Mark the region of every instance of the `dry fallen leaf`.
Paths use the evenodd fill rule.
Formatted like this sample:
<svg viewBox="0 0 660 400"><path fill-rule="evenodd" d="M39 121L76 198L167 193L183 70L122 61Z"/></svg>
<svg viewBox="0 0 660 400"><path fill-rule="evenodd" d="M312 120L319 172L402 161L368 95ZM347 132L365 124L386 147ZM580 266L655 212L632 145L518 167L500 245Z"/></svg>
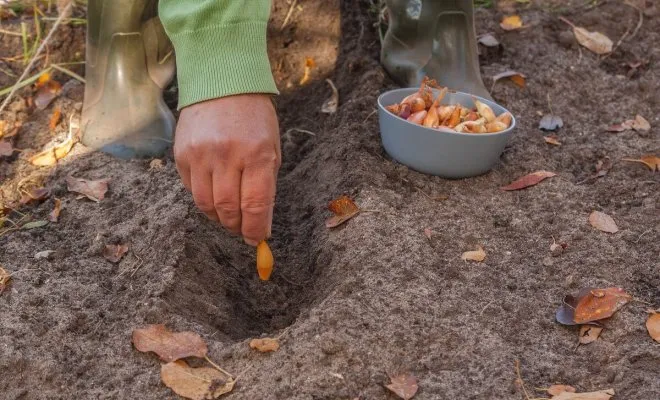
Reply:
<svg viewBox="0 0 660 400"><path fill-rule="evenodd" d="M624 161L641 163L646 165L651 171L655 172L660 170L660 157L652 155L647 155L637 159L627 158L621 159Z"/></svg>
<svg viewBox="0 0 660 400"><path fill-rule="evenodd" d="M608 215L604 213L597 211L593 211L589 217L589 222L592 226L601 231L608 233L615 233L619 230L616 224L612 218Z"/></svg>
<svg viewBox="0 0 660 400"><path fill-rule="evenodd" d="M500 25L501 28L507 31L516 30L522 28L523 24L521 17L518 15L511 15L513 16L504 17L501 22Z"/></svg>
<svg viewBox="0 0 660 400"><path fill-rule="evenodd" d="M72 148L75 143L73 137L70 137L60 144L45 150L35 155L30 158L30 162L34 165L39 166L47 166L54 165L57 161L65 156L70 152Z"/></svg>
<svg viewBox="0 0 660 400"><path fill-rule="evenodd" d="M54 205L53 209L49 214L47 219L51 222L57 222L62 209L61 200L57 198L54 198Z"/></svg>
<svg viewBox="0 0 660 400"><path fill-rule="evenodd" d="M326 81L329 85L331 87L332 93L331 97L325 100L321 108L321 112L330 114L334 114L337 110L339 101L339 96L338 91L332 80L326 78Z"/></svg>
<svg viewBox="0 0 660 400"><path fill-rule="evenodd" d="M487 47L496 47L500 45L500 43L493 35L488 33L483 35L478 38L478 43L479 43Z"/></svg>
<svg viewBox="0 0 660 400"><path fill-rule="evenodd" d="M660 312L654 311L649 316L646 322L646 327L650 336L657 342L660 342Z"/></svg>
<svg viewBox="0 0 660 400"><path fill-rule="evenodd" d="M160 159L154 159L150 161L149 166L149 171L158 170L160 170L164 168L164 164L162 160Z"/></svg>
<svg viewBox="0 0 660 400"><path fill-rule="evenodd" d="M552 385L547 389L547 393L553 396L559 394L563 392L569 392L573 393L577 390L573 387L568 385L563 385L557 384L559 385Z"/></svg>
<svg viewBox="0 0 660 400"><path fill-rule="evenodd" d="M506 191L510 191L523 189L537 184L547 178L556 176L555 173L543 170L541 170L529 174L522 177L514 181L508 185L502 187L499 189Z"/></svg>
<svg viewBox="0 0 660 400"><path fill-rule="evenodd" d="M542 118L539 123L539 129L549 131L554 131L562 127L563 127L563 121L561 117L549 114L545 114Z"/></svg>
<svg viewBox="0 0 660 400"><path fill-rule="evenodd" d="M106 245L103 251L103 257L109 261L113 263L119 262L124 255L128 252L129 246L126 244L120 244L118 245Z"/></svg>
<svg viewBox="0 0 660 400"><path fill-rule="evenodd" d="M48 221L42 220L36 220L38 221L33 221L26 223L21 226L21 229L33 229L45 226L48 224Z"/></svg>
<svg viewBox="0 0 660 400"><path fill-rule="evenodd" d="M334 215L326 221L326 228L332 228L337 227L355 216L360 212L359 207L347 196L344 195L330 202L328 208Z"/></svg>
<svg viewBox="0 0 660 400"><path fill-rule="evenodd" d="M195 357L204 358L208 350L207 345L199 335L193 332L173 332L169 330L161 323L156 325L150 325L141 329L135 329L132 334L132 340L134 345L138 351L145 352L154 351L163 361L170 362L187 357Z"/></svg>
<svg viewBox="0 0 660 400"><path fill-rule="evenodd" d="M306 84L310 79L311 74L311 70L316 66L314 59L310 57L306 57L305 59L305 63L303 76L298 84L302 85Z"/></svg>
<svg viewBox="0 0 660 400"><path fill-rule="evenodd" d="M66 178L67 185L67 189L71 192L79 193L91 200L98 202L104 199L105 194L108 189L108 180L103 179L101 180L87 180L70 176Z"/></svg>
<svg viewBox="0 0 660 400"><path fill-rule="evenodd" d="M565 391L559 394L552 397L551 400L609 400L615 393L613 389L604 390L593 392L577 393Z"/></svg>
<svg viewBox="0 0 660 400"><path fill-rule="evenodd" d="M621 288L615 287L601 289L592 289L585 295L578 299L575 309L573 320L578 324L582 324L599 320L611 317L617 311L633 298Z"/></svg>
<svg viewBox="0 0 660 400"><path fill-rule="evenodd" d="M579 332L579 344L588 344L593 342L597 340L599 336L603 329L603 327L596 326L590 325L581 325Z"/></svg>
<svg viewBox="0 0 660 400"><path fill-rule="evenodd" d="M61 111L59 107L58 106L53 112L49 120L49 130L52 131L57 127L61 118Z"/></svg>
<svg viewBox="0 0 660 400"><path fill-rule="evenodd" d="M278 338L254 338L249 343L249 347L256 350L260 352L273 352L278 350L280 346Z"/></svg>
<svg viewBox="0 0 660 400"><path fill-rule="evenodd" d="M0 267L0 294L2 294L8 285L10 280L11 280L11 274L4 269L4 268Z"/></svg>
<svg viewBox="0 0 660 400"><path fill-rule="evenodd" d="M509 70L495 75L492 77L493 81L493 87L500 79L508 78L521 88L524 88L526 84L526 78L524 74L514 71Z"/></svg>
<svg viewBox="0 0 660 400"><path fill-rule="evenodd" d="M57 81L53 80L49 80L38 88L37 92L34 97L34 104L39 110L43 110L60 94L61 90L61 85Z"/></svg>
<svg viewBox="0 0 660 400"><path fill-rule="evenodd" d="M543 136L544 140L547 144L551 144L557 146L561 146L561 143L556 135L550 135L548 136Z"/></svg>
<svg viewBox="0 0 660 400"><path fill-rule="evenodd" d="M191 368L183 359L161 365L161 379L165 385L171 389L177 394L183 397L194 400L202 400L215 399L233 390L236 381L228 377L223 373L216 369L207 367Z"/></svg>
<svg viewBox="0 0 660 400"><path fill-rule="evenodd" d="M8 156L12 156L15 150L10 142L4 141L0 141L0 157L5 156L10 157Z"/></svg>
<svg viewBox="0 0 660 400"><path fill-rule="evenodd" d="M650 124L645 118L638 114L635 118L631 123L631 127L636 131L649 131L651 128Z"/></svg>
<svg viewBox="0 0 660 400"><path fill-rule="evenodd" d="M580 290L577 296L574 296L569 294L564 297L562 303L556 312L556 321L564 325L572 326L577 324L574 319L575 313L575 309L578 303L578 301L588 295L594 288L588 287Z"/></svg>
<svg viewBox="0 0 660 400"><path fill-rule="evenodd" d="M477 246L477 250L473 251L468 251L464 252L461 256L461 259L465 261L472 261L481 262L486 259L486 254L482 246Z"/></svg>
<svg viewBox="0 0 660 400"><path fill-rule="evenodd" d="M40 201L45 199L50 196L50 190L42 187L38 187L36 188L32 188L28 190L21 190L22 196L20 200L19 199L20 204L25 204L29 203L33 201Z"/></svg>
<svg viewBox="0 0 660 400"><path fill-rule="evenodd" d="M415 395L418 389L417 379L413 376L409 374L403 374L395 376L390 376L391 383L385 386L400 398L406 400L412 399Z"/></svg>
<svg viewBox="0 0 660 400"><path fill-rule="evenodd" d="M591 32L581 27L578 27L568 20L560 16L561 20L570 25L573 29L574 34L578 43L593 52L599 55L603 55L611 52L613 48L613 42L605 35L599 32Z"/></svg>

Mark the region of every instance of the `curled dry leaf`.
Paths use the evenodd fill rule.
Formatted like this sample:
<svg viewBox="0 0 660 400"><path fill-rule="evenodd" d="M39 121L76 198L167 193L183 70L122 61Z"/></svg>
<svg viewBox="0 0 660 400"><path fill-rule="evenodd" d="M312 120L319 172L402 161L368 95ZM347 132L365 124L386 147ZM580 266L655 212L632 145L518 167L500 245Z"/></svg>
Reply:
<svg viewBox="0 0 660 400"><path fill-rule="evenodd" d="M56 80L49 80L39 87L34 97L34 104L39 110L43 110L60 94L61 90L61 86Z"/></svg>
<svg viewBox="0 0 660 400"><path fill-rule="evenodd" d="M278 350L280 346L278 338L254 338L249 343L249 347L256 350L260 352L273 352Z"/></svg>
<svg viewBox="0 0 660 400"><path fill-rule="evenodd" d="M647 166L651 171L655 172L660 170L660 157L652 155L647 155L637 159L627 158L621 159L624 161L641 163Z"/></svg>
<svg viewBox="0 0 660 400"><path fill-rule="evenodd" d="M493 81L493 87L500 79L508 78L517 85L522 88L524 88L526 84L526 77L524 74L514 71L509 70L495 75L492 77Z"/></svg>
<svg viewBox="0 0 660 400"><path fill-rule="evenodd" d="M412 399L415 395L418 389L417 379L413 375L407 374L403 374L395 376L390 376L391 383L385 387L395 394L400 398L406 400Z"/></svg>
<svg viewBox="0 0 660 400"><path fill-rule="evenodd" d="M121 244L117 245L106 245L103 251L103 257L107 260L113 263L119 262L128 251L129 247L127 244Z"/></svg>
<svg viewBox="0 0 660 400"><path fill-rule="evenodd" d="M561 146L562 143L559 140L558 136L554 135L548 135L550 136L545 136L543 137L545 142L548 144L554 145L557 146Z"/></svg>
<svg viewBox="0 0 660 400"><path fill-rule="evenodd" d="M4 268L0 267L0 294L2 294L8 285L10 280L11 280L11 274L4 269Z"/></svg>
<svg viewBox="0 0 660 400"><path fill-rule="evenodd" d="M478 39L478 43L479 43L487 47L496 47L500 45L500 42L491 34L487 34L480 36Z"/></svg>
<svg viewBox="0 0 660 400"><path fill-rule="evenodd" d="M631 127L636 131L649 131L651 127L650 124L645 118L638 114L636 116L634 120L632 120Z"/></svg>
<svg viewBox="0 0 660 400"><path fill-rule="evenodd" d="M561 117L553 115L547 114L542 117L539 123L539 129L549 131L554 131L562 127L563 127L563 121Z"/></svg>
<svg viewBox="0 0 660 400"><path fill-rule="evenodd" d="M583 296L579 298L575 310L573 319L576 323L581 324L600 320L610 317L633 298L621 288L615 287L601 289L591 289Z"/></svg>
<svg viewBox="0 0 660 400"><path fill-rule="evenodd" d="M0 157L5 156L7 157L12 156L15 150L10 142L4 141L0 141Z"/></svg>
<svg viewBox="0 0 660 400"><path fill-rule="evenodd" d="M54 205L53 209L49 214L47 219L51 222L57 222L62 209L61 200L55 197L54 201Z"/></svg>
<svg viewBox="0 0 660 400"><path fill-rule="evenodd" d="M597 340L599 336L603 329L603 327L590 325L581 325L579 332L579 344L588 344L593 342Z"/></svg>
<svg viewBox="0 0 660 400"><path fill-rule="evenodd" d="M310 79L311 75L311 71L316 65L314 59L310 57L306 57L305 60L305 64L304 69L303 76L298 84L302 85L306 84Z"/></svg>
<svg viewBox="0 0 660 400"><path fill-rule="evenodd" d="M347 196L344 195L334 200L329 203L328 208L334 215L325 222L326 228L334 228L344 223L359 214L360 208Z"/></svg>
<svg viewBox="0 0 660 400"><path fill-rule="evenodd" d="M601 231L608 233L615 233L619 230L614 220L608 215L604 213L597 211L593 211L589 217L589 223L595 228Z"/></svg>
<svg viewBox="0 0 660 400"><path fill-rule="evenodd" d="M485 260L486 256L486 254L482 246L477 246L477 250L473 251L469 251L465 252L461 255L461 259L465 261L472 261L481 262Z"/></svg>
<svg viewBox="0 0 660 400"><path fill-rule="evenodd" d="M613 389L607 389L593 392L577 393L565 391L558 394L552 397L551 400L610 400L615 393Z"/></svg>
<svg viewBox="0 0 660 400"><path fill-rule="evenodd" d="M562 303L556 312L556 321L564 325L577 325L574 319L575 315L575 308L577 307L578 301L590 293L594 288L588 287L580 290L577 296L574 296L569 294L564 297Z"/></svg>
<svg viewBox="0 0 660 400"><path fill-rule="evenodd" d="M266 241L262 239L262 241L258 243L256 251L256 260L257 270L259 278L263 281L268 281L272 273L274 264L274 258L270 249Z"/></svg>
<svg viewBox="0 0 660 400"><path fill-rule="evenodd" d="M47 166L54 165L57 161L65 156L70 152L73 147L75 143L73 137L70 137L60 144L54 146L39 153L35 155L30 158L30 162L34 165L39 166Z"/></svg>
<svg viewBox="0 0 660 400"><path fill-rule="evenodd" d="M605 35L599 32L591 32L581 27L576 26L566 18L560 17L561 20L571 26L573 30L576 39L580 45L599 55L603 55L611 52L613 48L613 42Z"/></svg>
<svg viewBox="0 0 660 400"><path fill-rule="evenodd" d="M508 185L502 187L499 189L506 191L510 191L523 189L537 184L547 178L556 176L555 173L543 170L541 170L529 174L522 177L514 181Z"/></svg>
<svg viewBox="0 0 660 400"><path fill-rule="evenodd" d="M193 357L204 358L208 351L207 345L199 335L193 332L173 332L169 330L161 323L156 325L150 325L141 329L135 329L132 334L132 341L137 350L143 352L155 352L163 361L170 362L187 357Z"/></svg>
<svg viewBox="0 0 660 400"><path fill-rule="evenodd" d="M563 392L568 392L572 393L576 392L576 390L573 386L565 385L558 384L556 385L552 385L546 390L548 394L552 395L553 396L557 395Z"/></svg>
<svg viewBox="0 0 660 400"><path fill-rule="evenodd" d="M338 91L332 80L326 78L326 81L331 88L332 92L331 97L325 100L321 108L321 112L330 114L334 114L337 110L339 102L339 96Z"/></svg>
<svg viewBox="0 0 660 400"><path fill-rule="evenodd" d="M232 391L236 381L228 377L217 369L207 367L191 368L183 359L161 365L161 379L165 385L171 389L177 394L188 399L195 400L201 400L216 399L222 395Z"/></svg>
<svg viewBox="0 0 660 400"><path fill-rule="evenodd" d="M516 30L522 28L523 24L521 17L518 15L514 15L510 16L504 17L500 23L500 27L503 29L507 31Z"/></svg>
<svg viewBox="0 0 660 400"><path fill-rule="evenodd" d="M70 192L80 193L89 199L96 202L103 200L108 188L108 180L103 179L101 180L87 180L70 176L66 178L67 188Z"/></svg>
<svg viewBox="0 0 660 400"><path fill-rule="evenodd" d="M50 196L50 190L42 187L37 188L32 188L28 190L21 190L22 196L19 202L22 204L26 204L35 201L40 201L45 199Z"/></svg>
<svg viewBox="0 0 660 400"><path fill-rule="evenodd" d="M646 322L646 327L649 334L653 340L660 343L660 312L654 311L649 316Z"/></svg>

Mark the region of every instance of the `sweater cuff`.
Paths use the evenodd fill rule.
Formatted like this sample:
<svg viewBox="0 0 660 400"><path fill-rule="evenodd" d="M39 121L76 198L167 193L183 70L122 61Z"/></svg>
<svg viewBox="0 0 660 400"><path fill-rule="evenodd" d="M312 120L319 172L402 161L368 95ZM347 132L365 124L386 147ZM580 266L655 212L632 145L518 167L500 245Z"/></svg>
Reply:
<svg viewBox="0 0 660 400"><path fill-rule="evenodd" d="M251 21L222 26L213 26L177 34L170 37L176 51L177 74L179 93L178 109L203 101L237 94L257 93L279 94L271 71L267 53L266 33L267 23Z"/></svg>

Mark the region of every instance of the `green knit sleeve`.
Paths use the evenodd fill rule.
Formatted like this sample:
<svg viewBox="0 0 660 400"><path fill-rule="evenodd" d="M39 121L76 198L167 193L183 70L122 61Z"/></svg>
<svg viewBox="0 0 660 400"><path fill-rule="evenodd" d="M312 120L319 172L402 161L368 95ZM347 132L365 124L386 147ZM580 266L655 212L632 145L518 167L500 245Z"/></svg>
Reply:
<svg viewBox="0 0 660 400"><path fill-rule="evenodd" d="M201 101L242 93L278 93L271 71L267 54L266 33L271 4L270 0L159 0L159 15L165 29L175 48L179 91L179 109Z"/></svg>

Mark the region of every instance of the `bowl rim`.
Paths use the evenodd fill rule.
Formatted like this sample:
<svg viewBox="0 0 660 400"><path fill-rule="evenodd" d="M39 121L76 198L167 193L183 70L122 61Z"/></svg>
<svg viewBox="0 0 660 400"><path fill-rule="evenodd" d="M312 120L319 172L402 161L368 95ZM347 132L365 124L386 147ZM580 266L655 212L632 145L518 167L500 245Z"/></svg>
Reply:
<svg viewBox="0 0 660 400"><path fill-rule="evenodd" d="M516 124L516 119L513 113L507 109L507 108L492 100L487 99L480 96L461 91L451 90L451 92L465 95L476 98L487 103L495 104L511 114L512 118L511 125L506 129L500 132L482 133L475 134L475 133L452 132L440 130L415 124L400 117L386 109L382 102L383 97L391 93L401 91L401 92L413 90L418 91L420 87L409 87L407 88L399 88L386 91L379 95L377 102L379 109L385 112L390 116L404 122L412 127L421 128L431 132L446 134L450 135L465 136L473 137L494 136L507 134L515 128ZM439 89L432 88L437 97ZM442 101L440 104L444 104Z"/></svg>

